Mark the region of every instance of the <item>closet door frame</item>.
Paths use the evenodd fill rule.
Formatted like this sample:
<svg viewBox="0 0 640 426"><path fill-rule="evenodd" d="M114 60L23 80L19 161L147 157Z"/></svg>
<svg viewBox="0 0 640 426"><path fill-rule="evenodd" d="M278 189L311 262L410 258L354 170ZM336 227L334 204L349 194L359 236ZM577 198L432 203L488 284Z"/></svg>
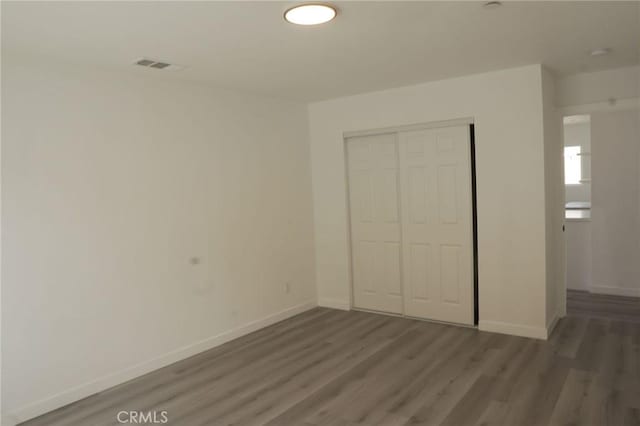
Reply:
<svg viewBox="0 0 640 426"><path fill-rule="evenodd" d="M364 130L343 132L343 153L344 163L345 197L347 229L348 268L349 278L349 310L367 311L365 309L354 307L354 281L351 218L349 176L348 139L355 137L388 134L397 134L401 132L439 128L445 127L468 126L470 133L470 160L472 220L472 245L471 250L472 254L473 284L473 308L474 326L477 327L479 320L479 290L478 267L478 232L477 209L477 199L475 133L475 122L473 117L466 117L457 119L379 128ZM389 315L408 317L404 312L403 304L403 313L399 314L376 311L373 312ZM421 320L438 322L439 321L422 318L416 318ZM404 284L400 290L404 293ZM399 170L399 156L398 158L398 172ZM404 255L401 251L401 260ZM461 326L465 324L456 324Z"/></svg>

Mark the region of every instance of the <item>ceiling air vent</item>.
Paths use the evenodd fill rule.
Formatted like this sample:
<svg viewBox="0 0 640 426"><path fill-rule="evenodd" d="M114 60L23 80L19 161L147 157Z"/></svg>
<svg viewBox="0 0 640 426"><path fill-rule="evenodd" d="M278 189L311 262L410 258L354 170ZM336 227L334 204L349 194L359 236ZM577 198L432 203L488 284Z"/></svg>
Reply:
<svg viewBox="0 0 640 426"><path fill-rule="evenodd" d="M161 61L158 61L146 58L140 58L133 63L140 66L158 69L176 71L181 70L185 67L182 66Z"/></svg>

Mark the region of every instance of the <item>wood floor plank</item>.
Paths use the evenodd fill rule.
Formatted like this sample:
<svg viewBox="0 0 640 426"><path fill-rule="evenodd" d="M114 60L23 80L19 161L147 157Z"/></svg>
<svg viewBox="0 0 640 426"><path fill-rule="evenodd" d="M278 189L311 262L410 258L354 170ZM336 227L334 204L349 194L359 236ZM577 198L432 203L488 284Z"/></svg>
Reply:
<svg viewBox="0 0 640 426"><path fill-rule="evenodd" d="M549 343L559 355L571 358L576 358L578 351L586 330L589 318L587 317L565 317L556 327L549 340Z"/></svg>
<svg viewBox="0 0 640 426"><path fill-rule="evenodd" d="M488 364L485 368L483 374L496 378L492 387L492 396L494 400L501 401L508 401L513 392L514 387L518 384L520 377L527 373L527 369L533 361L536 354L536 342L531 339L521 338L510 338L508 343L493 361Z"/></svg>
<svg viewBox="0 0 640 426"><path fill-rule="evenodd" d="M570 369L561 393L552 414L549 425L553 426L576 425L584 424L588 419L585 418L585 404L591 384L593 378L591 373L587 371Z"/></svg>
<svg viewBox="0 0 640 426"><path fill-rule="evenodd" d="M597 294L590 293L582 291L569 290L567 293L567 312L573 316L586 316L592 318L603 318L628 322L640 323L640 298Z"/></svg>
<svg viewBox="0 0 640 426"><path fill-rule="evenodd" d="M345 336L346 340L354 338L358 333L365 332L378 327L386 322L386 318L373 318L369 316L364 316L347 324L335 324L305 338L266 353L262 352L248 354L241 358L242 364L214 377L198 375L196 381L188 380L184 381L185 388L171 394L170 399L158 400L156 395L151 397L152 405L145 406L146 410L161 407L171 411L176 422L197 421L192 419L192 414L197 413L196 418L203 416L212 407L224 407L230 404L239 406L247 389L254 389L256 385L269 386L272 380L277 379L277 373L283 369L288 369L301 363L311 363L325 355L329 350L329 346L322 338L333 336ZM296 348L291 351L286 348Z"/></svg>
<svg viewBox="0 0 640 426"><path fill-rule="evenodd" d="M536 354L531 363L524 368L516 383L511 389L511 394L507 399L508 409L504 419L505 424L511 424L544 425L548 424L553 410L564 386L572 360L555 355L553 350L546 345L536 342L535 350Z"/></svg>
<svg viewBox="0 0 640 426"><path fill-rule="evenodd" d="M184 401L191 401L196 393L205 391L213 384L222 391L228 381L239 381L243 374L253 378L252 371L260 372L270 359L276 359L285 364L291 356L303 356L298 349L314 350L307 345L316 343L317 338L326 335L356 327L363 321L372 321L371 317L355 315L347 325L340 320L348 317L347 312L332 312L329 318L316 318L300 328L307 333L290 335L273 335L271 340L262 341L263 333L258 333L256 337L260 343L256 345L245 344L241 350L242 356L236 356L235 348L227 350L217 348L210 352L211 358L199 357L196 361L191 358L160 370L164 375L144 376L136 381L137 386L132 387L125 384L92 397L99 401L88 403L85 409L76 409L69 415L63 414L51 419L47 418L43 425L64 425L74 422L81 424L88 420L97 424L112 424L118 411L125 410L147 411L159 406L167 407L189 405ZM60 423L56 422L58 418L62 419Z"/></svg>
<svg viewBox="0 0 640 426"><path fill-rule="evenodd" d="M468 424L470 425L475 426L498 426L504 424L504 418L506 415L508 407L508 403L493 400L488 402L483 412L478 419Z"/></svg>
<svg viewBox="0 0 640 426"><path fill-rule="evenodd" d="M550 339L545 341L482 332L472 329L363 312L317 308L291 318L24 423L28 426L117 426L116 413L121 410L148 411L168 411L169 425L186 426L206 425L269 426L375 426L428 425L468 426L588 425L601 426L640 425L640 320L635 317L639 305L636 299L580 294L569 294L569 316L560 320Z"/></svg>
<svg viewBox="0 0 640 426"><path fill-rule="evenodd" d="M606 343L609 324L609 320L601 318L591 318L588 322L584 335L576 356L576 367L590 371L596 371L600 368L605 355L606 347Z"/></svg>
<svg viewBox="0 0 640 426"><path fill-rule="evenodd" d="M496 356L496 349L486 344L490 341L485 334L477 334L478 341L473 349L469 350L457 357L453 358L433 375L435 379L430 387L426 388L427 392L422 394L423 404L412 414L407 425L439 425L449 415L456 405L470 389L475 381L481 376L483 367Z"/></svg>
<svg viewBox="0 0 640 426"><path fill-rule="evenodd" d="M441 424L443 426L448 426L469 425L474 423L485 411L487 407L492 400L492 390L498 378L494 377L482 375L475 381L469 390L464 395Z"/></svg>
<svg viewBox="0 0 640 426"><path fill-rule="evenodd" d="M289 425L307 421L311 423L316 423L321 420L325 414L330 412L332 407L340 406L341 401L366 384L367 380L388 368L397 367L400 359L415 347L424 343L420 340L421 334L412 327L401 335L390 344L330 382L319 390L266 424L273 425Z"/></svg>
<svg viewBox="0 0 640 426"><path fill-rule="evenodd" d="M49 413L41 418L30 421L29 425L66 425L74 423L82 425L85 421L104 422L105 417L113 421L117 412L130 406L143 410L149 404L137 398L152 398L156 401L163 401L167 393L176 394L181 392L182 383L196 376L203 380L224 371L231 371L245 363L233 355L238 351L244 354L251 353L250 349L255 346L267 351L286 346L288 342L296 341L298 334L279 330L291 330L292 324L302 333L312 333L317 330L331 329L330 324L335 324L336 329L345 327L339 321L348 314L320 308L300 314L286 321L250 334L221 346L135 379L136 386L130 386L130 381ZM265 337L269 338L266 342Z"/></svg>
<svg viewBox="0 0 640 426"><path fill-rule="evenodd" d="M623 420L621 424L624 426L640 426L640 409L637 409L632 408L625 410L625 411L623 415Z"/></svg>
<svg viewBox="0 0 640 426"><path fill-rule="evenodd" d="M431 367L458 335L452 327L435 325L426 330L430 332L428 339L424 340L425 344L416 348L401 359L399 367L393 366L371 378L368 382L342 402L341 415L345 418L360 424L376 423L375 415L379 412L383 412L394 415L386 410L387 406L385 404L403 390L407 382L417 375Z"/></svg>
<svg viewBox="0 0 640 426"><path fill-rule="evenodd" d="M629 413L633 414L634 410L638 409L640 393L640 383L634 384L622 376L611 377L588 371L571 369L568 375L567 380L555 408L549 425L583 424L588 425L618 425L626 423L625 416ZM638 388L632 390L631 386Z"/></svg>
<svg viewBox="0 0 640 426"><path fill-rule="evenodd" d="M355 365L391 343L392 339L380 337L391 334L396 335L402 332L406 324L398 318L387 317L382 325L357 335L347 336L339 340L334 340L331 344L327 343L327 351L315 353L297 364L289 364L286 369L275 373L274 380L264 381L267 386L256 386L237 400L235 405L223 412L210 412L205 416L201 413L197 413L203 424L211 424L213 421L245 425L262 424L289 408L294 404L323 386L332 377L350 369ZM359 343L353 346L346 343Z"/></svg>
<svg viewBox="0 0 640 426"><path fill-rule="evenodd" d="M477 346L479 334L471 330L463 334L457 330L444 340L442 348L436 348L436 354L424 368L404 383L402 387L397 390L396 394L386 401L381 402L379 408L408 419L423 405L425 401L439 383L444 383L446 379L459 370L465 359L471 358L473 348Z"/></svg>

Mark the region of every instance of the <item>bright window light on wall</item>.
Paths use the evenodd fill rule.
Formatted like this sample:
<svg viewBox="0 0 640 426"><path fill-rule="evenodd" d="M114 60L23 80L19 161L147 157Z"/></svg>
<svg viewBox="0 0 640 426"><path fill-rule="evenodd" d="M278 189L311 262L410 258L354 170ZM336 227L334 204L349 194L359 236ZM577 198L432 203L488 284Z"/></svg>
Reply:
<svg viewBox="0 0 640 426"><path fill-rule="evenodd" d="M581 155L580 157L581 147L579 146L566 146L564 149L565 180L565 184L568 185L580 184L582 178Z"/></svg>

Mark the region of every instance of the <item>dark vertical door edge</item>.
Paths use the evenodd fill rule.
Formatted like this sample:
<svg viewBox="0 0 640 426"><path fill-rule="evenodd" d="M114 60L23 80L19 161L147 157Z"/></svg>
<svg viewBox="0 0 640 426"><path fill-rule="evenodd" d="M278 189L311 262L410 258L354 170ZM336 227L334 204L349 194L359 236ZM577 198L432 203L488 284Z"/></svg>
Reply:
<svg viewBox="0 0 640 426"><path fill-rule="evenodd" d="M471 161L472 207L473 246L473 281L474 309L474 323L477 327L479 319L479 305L478 282L478 249L477 226L477 204L476 181L476 165L475 142L475 135L474 124L470 124L470 149Z"/></svg>

